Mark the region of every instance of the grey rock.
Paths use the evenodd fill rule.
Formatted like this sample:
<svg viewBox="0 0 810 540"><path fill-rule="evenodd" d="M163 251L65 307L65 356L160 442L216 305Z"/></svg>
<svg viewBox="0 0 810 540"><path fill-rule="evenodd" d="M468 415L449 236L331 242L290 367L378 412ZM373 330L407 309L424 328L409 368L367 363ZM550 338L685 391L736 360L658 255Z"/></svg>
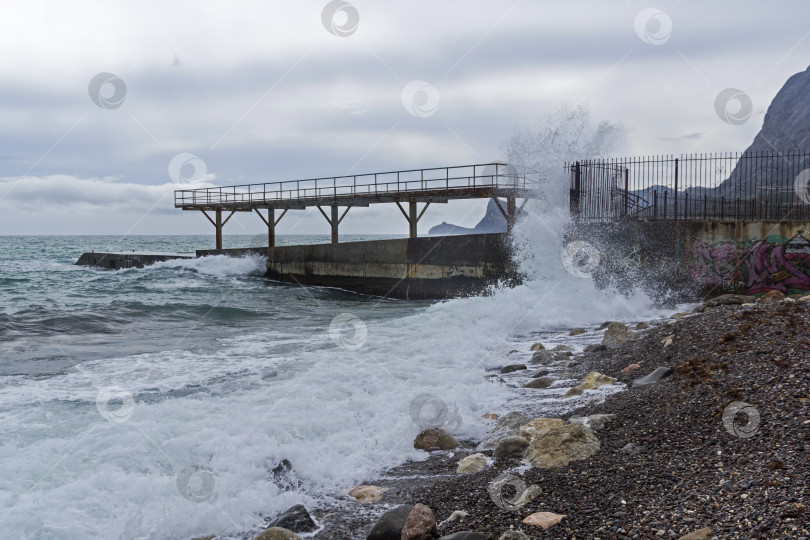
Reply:
<svg viewBox="0 0 810 540"><path fill-rule="evenodd" d="M650 328L650 326L648 323L644 322L640 322L635 326L635 330L640 331L638 330L642 330Z"/></svg>
<svg viewBox="0 0 810 540"><path fill-rule="evenodd" d="M415 507L411 505L404 505L388 511L382 515L372 528L365 540L400 540L402 531L405 525L407 519Z"/></svg>
<svg viewBox="0 0 810 540"><path fill-rule="evenodd" d="M634 443L629 443L622 447L621 451L632 455L636 455L643 451L644 447L643 445L638 445Z"/></svg>
<svg viewBox="0 0 810 540"><path fill-rule="evenodd" d="M569 423L579 423L584 425L592 430L600 430L604 428L607 423L615 418L615 414L597 414L584 417L573 417L569 419Z"/></svg>
<svg viewBox="0 0 810 540"><path fill-rule="evenodd" d="M530 361L531 364L535 364L548 365L552 363L556 360L556 355L554 352L547 350L539 350L534 353Z"/></svg>
<svg viewBox="0 0 810 540"><path fill-rule="evenodd" d="M562 345L557 345L551 350L555 352L571 353L574 351L573 350L570 346Z"/></svg>
<svg viewBox="0 0 810 540"><path fill-rule="evenodd" d="M257 536L254 540L301 540L301 538L292 532L286 529L278 527L272 527L267 529Z"/></svg>
<svg viewBox="0 0 810 540"><path fill-rule="evenodd" d="M513 530L508 530L497 540L531 540L528 536L522 532Z"/></svg>
<svg viewBox="0 0 810 540"><path fill-rule="evenodd" d="M614 322L609 324L603 337L602 344L607 346L618 345L636 339L637 334L626 325L618 322Z"/></svg>
<svg viewBox="0 0 810 540"><path fill-rule="evenodd" d="M489 536L484 534L468 531L461 531L448 535L442 536L437 540L488 540Z"/></svg>
<svg viewBox="0 0 810 540"><path fill-rule="evenodd" d="M662 367L657 367L654 371L647 375L633 381L633 385L634 387L647 385L655 383L666 377L670 376L673 372L672 368Z"/></svg>
<svg viewBox="0 0 810 540"><path fill-rule="evenodd" d="M524 364L512 364L504 367L500 370L500 374L506 374L527 369L527 366Z"/></svg>
<svg viewBox="0 0 810 540"><path fill-rule="evenodd" d="M532 378L536 378L545 376L549 374L549 370L547 369L540 369L532 375Z"/></svg>
<svg viewBox="0 0 810 540"><path fill-rule="evenodd" d="M270 523L270 527L281 527L297 533L305 533L315 531L318 527L304 506L299 504L290 508Z"/></svg>
<svg viewBox="0 0 810 540"><path fill-rule="evenodd" d="M734 294L724 294L724 295L708 300L696 309L702 311L707 308L711 308L723 305L738 305L751 302L755 299L750 296Z"/></svg>
<svg viewBox="0 0 810 540"><path fill-rule="evenodd" d="M499 440L493 452L493 457L497 459L502 459L514 455L520 455L525 451L529 444L528 440L526 438L519 436L509 436Z"/></svg>
<svg viewBox="0 0 810 540"><path fill-rule="evenodd" d="M486 436L478 446L478 450L492 449L496 446L498 441L508 436L517 435L519 427L530 422L532 419L518 412L512 411L499 418L495 427L491 433Z"/></svg>
<svg viewBox="0 0 810 540"><path fill-rule="evenodd" d="M609 348L605 345L599 344L593 344L586 347L585 346L584 352L589 353L596 352L600 352L608 349Z"/></svg>
<svg viewBox="0 0 810 540"><path fill-rule="evenodd" d="M534 379L522 386L524 388L541 389L547 388L553 384L554 380L550 377L540 377Z"/></svg>

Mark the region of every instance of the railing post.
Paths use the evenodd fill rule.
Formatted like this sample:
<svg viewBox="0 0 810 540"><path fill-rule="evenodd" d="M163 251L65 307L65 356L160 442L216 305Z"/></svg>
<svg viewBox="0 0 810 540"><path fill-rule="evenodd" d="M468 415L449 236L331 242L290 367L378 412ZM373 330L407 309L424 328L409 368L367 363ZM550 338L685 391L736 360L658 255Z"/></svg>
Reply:
<svg viewBox="0 0 810 540"><path fill-rule="evenodd" d="M658 195L657 190L654 190L653 195L653 220L657 220L658 210L657 211L658 201Z"/></svg>
<svg viewBox="0 0 810 540"><path fill-rule="evenodd" d="M625 195L624 214L625 218L628 214L629 198L629 169L625 167L624 172L624 185Z"/></svg>
<svg viewBox="0 0 810 540"><path fill-rule="evenodd" d="M577 161L574 166L572 184L569 197L570 212L573 216L580 217L581 209L581 165L579 161Z"/></svg>
<svg viewBox="0 0 810 540"><path fill-rule="evenodd" d="M679 171L679 162L678 158L675 159L674 178L674 219L677 220L678 218L678 193Z"/></svg>

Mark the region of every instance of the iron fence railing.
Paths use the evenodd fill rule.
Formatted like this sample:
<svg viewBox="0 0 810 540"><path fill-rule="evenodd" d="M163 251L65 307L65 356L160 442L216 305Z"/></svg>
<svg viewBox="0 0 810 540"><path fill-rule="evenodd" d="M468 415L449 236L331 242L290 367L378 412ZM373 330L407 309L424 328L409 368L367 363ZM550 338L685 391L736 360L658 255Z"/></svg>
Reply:
<svg viewBox="0 0 810 540"><path fill-rule="evenodd" d="M581 220L740 220L785 221L810 219L810 151L733 153L601 159L566 164L571 179L570 194L571 213Z"/></svg>
<svg viewBox="0 0 810 540"><path fill-rule="evenodd" d="M508 164L495 162L491 163L449 167L418 169L289 181L179 190L175 191L175 207L181 208L229 206L242 205L308 204L351 198L372 200L376 198L400 194L429 193L433 195L445 193L451 196L469 190L491 189L502 190L527 190L536 188L537 183L518 173Z"/></svg>

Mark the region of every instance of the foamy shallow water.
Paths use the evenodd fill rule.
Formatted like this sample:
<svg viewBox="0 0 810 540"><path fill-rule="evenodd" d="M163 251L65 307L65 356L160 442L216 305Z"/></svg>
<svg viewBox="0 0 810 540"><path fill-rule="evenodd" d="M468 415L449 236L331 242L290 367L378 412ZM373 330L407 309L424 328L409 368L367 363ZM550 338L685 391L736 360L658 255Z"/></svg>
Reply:
<svg viewBox="0 0 810 540"><path fill-rule="evenodd" d="M515 362L511 349L526 351L532 341L569 342L581 350L596 334L567 339L564 329L598 325L607 320L635 321L663 316L642 295L618 298L596 291L590 282L567 273L560 263L558 240L550 233L530 240L534 256L525 268L533 278L524 285L487 296L434 303L375 301L348 294L269 285L261 277L261 260L215 257L189 261L168 261L146 269L108 272L60 267L61 286L75 274L86 282L73 299L60 297L55 302L103 314L99 332L76 331L72 339L49 333L40 348L24 336L12 339L4 361L17 358L11 373L0 377L0 527L8 538L184 538L212 534L228 537L260 527L264 519L301 502L311 508L337 503L352 486L407 460L426 458L411 446L420 427L411 416L410 403L425 392L438 397L460 421L452 423L455 436L478 439L486 433L483 412L505 412L530 396L484 378L492 368ZM337 345L328 333L335 316L346 313L359 318L368 330L364 344L355 350ZM292 490L275 484L272 469L283 459L291 461L300 484ZM24 358L37 363L64 362L48 374L26 374ZM45 348L63 351L70 361L40 355ZM123 322L105 323L115 317L115 305L123 306ZM100 302L91 291L104 291L108 302Z"/></svg>

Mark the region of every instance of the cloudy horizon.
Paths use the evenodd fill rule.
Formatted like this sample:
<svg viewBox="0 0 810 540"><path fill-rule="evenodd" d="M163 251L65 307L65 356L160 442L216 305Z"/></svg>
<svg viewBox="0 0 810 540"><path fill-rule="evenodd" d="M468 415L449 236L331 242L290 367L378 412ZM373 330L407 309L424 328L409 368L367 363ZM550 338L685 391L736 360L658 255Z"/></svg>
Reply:
<svg viewBox="0 0 810 540"><path fill-rule="evenodd" d="M808 68L810 37L804 21L810 7L796 0L780 3L779 8L756 2L613 2L511 1L378 3L356 0L340 4L324 1L291 3L246 1L230 6L214 2L62 3L13 4L2 7L3 83L0 87L0 160L0 234L211 234L214 230L201 214L173 209L172 191L190 184L171 161L179 155L196 156L195 182L219 186L504 160L506 141L518 130L534 129L544 116L562 107L587 106L595 121L621 122L626 134L614 152L620 156L743 151L754 140L770 101L790 76ZM340 233L407 234L407 223L391 204L350 211ZM443 220L471 227L483 216L486 200L431 206L420 223L420 234ZM328 234L328 225L315 208L282 219L277 234ZM236 215L224 234L262 234L264 224L254 215ZM726 95L725 109L718 110L718 97Z"/></svg>

